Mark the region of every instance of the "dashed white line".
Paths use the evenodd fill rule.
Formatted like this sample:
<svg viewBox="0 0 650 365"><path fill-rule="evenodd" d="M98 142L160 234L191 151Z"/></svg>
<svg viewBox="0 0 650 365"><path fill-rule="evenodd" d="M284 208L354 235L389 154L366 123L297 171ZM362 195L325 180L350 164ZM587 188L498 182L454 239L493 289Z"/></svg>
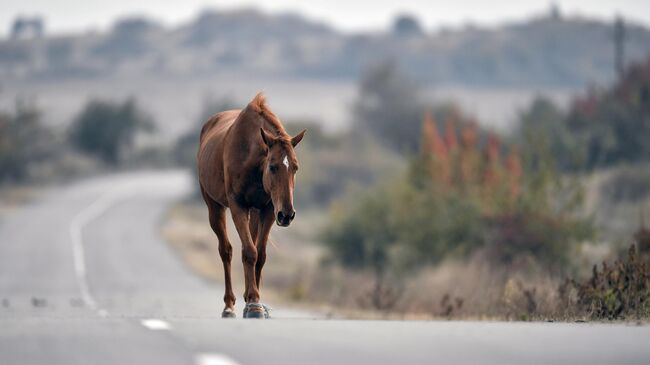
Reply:
<svg viewBox="0 0 650 365"><path fill-rule="evenodd" d="M204 353L196 356L195 360L197 365L241 365L231 358L225 355L216 353Z"/></svg>
<svg viewBox="0 0 650 365"><path fill-rule="evenodd" d="M168 322L158 319L153 318L151 319L145 319L141 320L141 324L145 327L151 330L157 331L162 330L171 330L171 326Z"/></svg>

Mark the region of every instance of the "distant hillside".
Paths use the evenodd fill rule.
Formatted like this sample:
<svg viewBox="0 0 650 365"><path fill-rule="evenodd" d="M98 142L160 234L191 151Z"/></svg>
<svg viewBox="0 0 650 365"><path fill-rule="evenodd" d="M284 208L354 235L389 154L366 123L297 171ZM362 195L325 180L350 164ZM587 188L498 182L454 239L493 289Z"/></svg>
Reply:
<svg viewBox="0 0 650 365"><path fill-rule="evenodd" d="M134 18L117 21L110 32L27 40L11 39L0 40L0 80L80 78L137 75L197 77L218 74L237 74L349 79L356 79L365 66L387 59L397 62L423 82L495 87L502 86L530 87L537 86L581 87L588 84L609 82L614 77L613 24L581 18L565 18L555 15L542 16L493 28L470 27L442 30L432 33L403 30L417 27L401 18L393 32L346 35L325 25L312 22L295 15L269 15L253 10L205 12L189 23L175 28L167 28L146 19ZM650 30L644 26L627 24L626 59L630 61L642 59L650 54Z"/></svg>

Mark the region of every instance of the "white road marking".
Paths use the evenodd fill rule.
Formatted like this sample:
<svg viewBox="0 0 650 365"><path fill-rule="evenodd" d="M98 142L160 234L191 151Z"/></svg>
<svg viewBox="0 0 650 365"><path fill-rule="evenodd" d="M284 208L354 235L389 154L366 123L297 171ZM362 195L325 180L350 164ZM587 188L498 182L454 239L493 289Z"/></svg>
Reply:
<svg viewBox="0 0 650 365"><path fill-rule="evenodd" d="M145 327L151 330L171 330L171 327L169 323L165 321L158 319L153 318L151 319L147 319L141 320L141 324Z"/></svg>
<svg viewBox="0 0 650 365"><path fill-rule="evenodd" d="M84 247L82 235L82 231L84 226L104 213L114 204L125 195L125 190L117 188L110 191L100 197L73 217L69 228L72 244L72 251L75 274L78 286L85 304L93 310L98 310L98 315L104 317L109 313L105 310L98 308L96 301L90 292L86 275L86 267Z"/></svg>
<svg viewBox="0 0 650 365"><path fill-rule="evenodd" d="M239 363L227 356L222 354L212 353L206 353L197 355L195 360L197 365L240 365Z"/></svg>

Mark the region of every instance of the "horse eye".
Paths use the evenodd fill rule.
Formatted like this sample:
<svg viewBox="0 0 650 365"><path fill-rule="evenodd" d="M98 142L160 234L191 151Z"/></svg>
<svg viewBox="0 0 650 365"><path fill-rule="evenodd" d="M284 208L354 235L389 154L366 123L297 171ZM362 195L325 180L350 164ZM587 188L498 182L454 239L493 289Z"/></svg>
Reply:
<svg viewBox="0 0 650 365"><path fill-rule="evenodd" d="M276 165L270 165L269 168L270 172L274 173L277 172L278 168Z"/></svg>

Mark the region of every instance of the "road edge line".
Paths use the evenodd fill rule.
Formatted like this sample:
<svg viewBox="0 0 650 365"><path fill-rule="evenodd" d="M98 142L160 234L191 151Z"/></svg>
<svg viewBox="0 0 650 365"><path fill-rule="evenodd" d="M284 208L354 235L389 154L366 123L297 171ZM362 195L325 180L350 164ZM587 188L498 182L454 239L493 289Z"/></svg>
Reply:
<svg viewBox="0 0 650 365"><path fill-rule="evenodd" d="M102 195L75 215L72 219L69 227L69 231L72 245L73 262L76 280L83 300L87 306L94 310L98 311L98 314L103 317L109 313L106 310L98 308L97 302L91 293L89 287L86 272L86 266L85 253L82 233L84 226L104 213L121 198L125 195L122 189L117 188Z"/></svg>

